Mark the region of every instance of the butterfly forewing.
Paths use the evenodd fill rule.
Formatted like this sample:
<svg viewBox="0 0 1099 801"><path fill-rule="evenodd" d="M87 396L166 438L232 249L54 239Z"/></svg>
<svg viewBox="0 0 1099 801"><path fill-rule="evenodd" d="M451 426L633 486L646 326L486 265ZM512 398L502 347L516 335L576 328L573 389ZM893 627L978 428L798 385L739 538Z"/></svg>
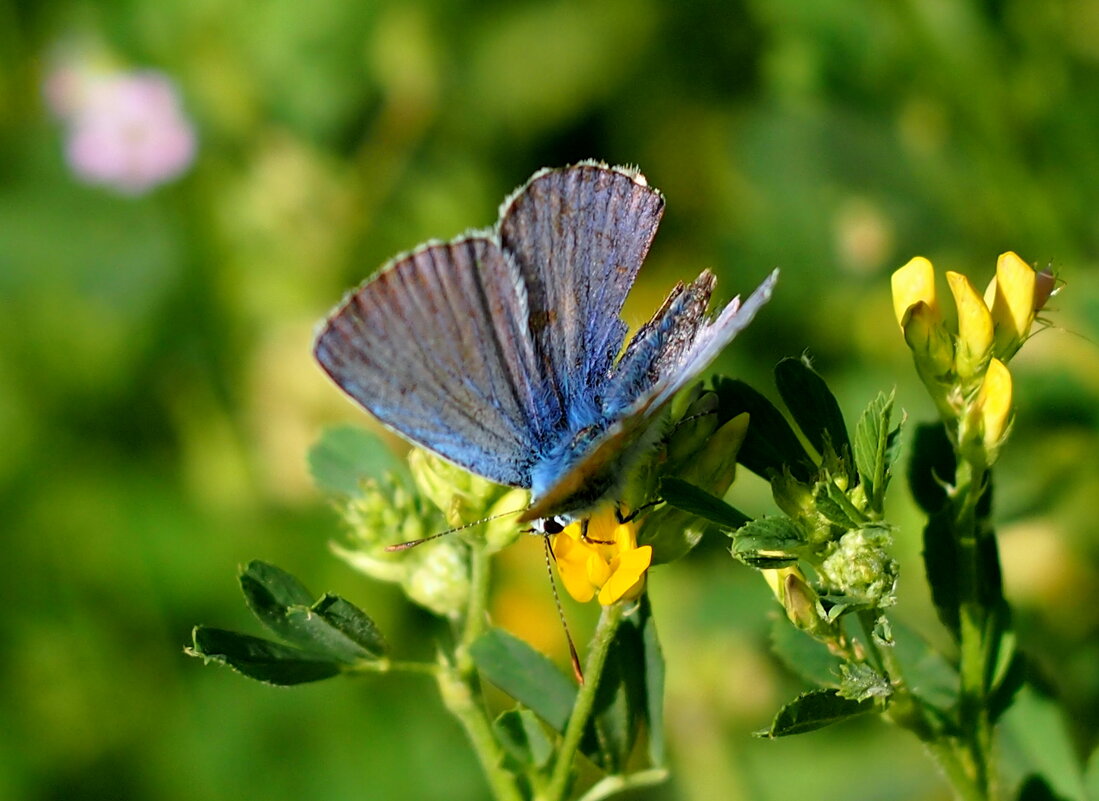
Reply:
<svg viewBox="0 0 1099 801"><path fill-rule="evenodd" d="M395 261L352 294L325 324L314 346L318 361L343 390L390 428L469 470L503 484L528 486L534 448L547 424L546 395L528 332L525 296L514 269L490 237L471 237L451 243L430 245Z"/></svg>
<svg viewBox="0 0 1099 801"><path fill-rule="evenodd" d="M590 401L599 393L623 341L626 327L619 316L626 296L647 253L662 214L664 202L660 193L645 184L638 174L593 164L583 164L537 174L504 205L500 227L502 247L515 259L527 291L534 347L564 406Z"/></svg>

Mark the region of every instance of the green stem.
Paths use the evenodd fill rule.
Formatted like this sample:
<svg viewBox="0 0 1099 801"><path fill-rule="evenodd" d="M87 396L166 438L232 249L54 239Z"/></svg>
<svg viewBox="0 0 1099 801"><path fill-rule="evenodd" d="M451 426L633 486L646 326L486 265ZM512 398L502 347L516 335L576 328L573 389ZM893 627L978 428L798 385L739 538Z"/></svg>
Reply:
<svg viewBox="0 0 1099 801"><path fill-rule="evenodd" d="M981 573L977 505L987 479L987 468L966 461L958 454L955 484L952 496L954 511L954 528L958 550L959 625L959 672L960 676L959 721L962 737L969 754L974 782L986 799L989 794L992 733L987 706L990 649L987 642L989 611L982 602L980 587Z"/></svg>
<svg viewBox="0 0 1099 801"><path fill-rule="evenodd" d="M594 706L596 695L610 646L623 615L626 604L620 602L602 608L600 619L589 647L588 659L584 667L585 681L580 688L553 767L549 784L539 801L561 801L567 793L574 760Z"/></svg>
<svg viewBox="0 0 1099 801"><path fill-rule="evenodd" d="M455 653L453 666L441 666L437 674L440 693L447 708L462 724L479 760L496 801L522 801L523 796L515 775L503 767L504 754L493 733L484 702L474 663L469 648L484 631L490 577L489 566L490 558L481 547L471 546L471 582L469 599L463 627Z"/></svg>

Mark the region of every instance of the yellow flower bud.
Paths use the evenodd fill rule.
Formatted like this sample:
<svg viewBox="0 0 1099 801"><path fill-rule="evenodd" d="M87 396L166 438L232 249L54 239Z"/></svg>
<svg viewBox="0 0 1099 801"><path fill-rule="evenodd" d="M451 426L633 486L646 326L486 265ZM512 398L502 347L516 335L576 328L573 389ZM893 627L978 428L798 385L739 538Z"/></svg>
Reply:
<svg viewBox="0 0 1099 801"><path fill-rule="evenodd" d="M1014 252L1008 251L998 258L994 288L989 286L994 295L991 305L991 312L995 330L995 351L998 357L1004 360L1010 359L1026 339L1035 316L1037 273Z"/></svg>
<svg viewBox="0 0 1099 801"><path fill-rule="evenodd" d="M930 261L923 257L915 257L892 274L892 292L895 315L899 325L904 329L906 315L909 309L921 302L929 308L935 320L938 320L939 315L934 278L934 270Z"/></svg>
<svg viewBox="0 0 1099 801"><path fill-rule="evenodd" d="M984 370L990 356L993 340L993 321L990 311L967 277L955 272L948 271L946 275L957 308L958 320L958 335L954 362L955 370L961 379L968 379L978 375Z"/></svg>
<svg viewBox="0 0 1099 801"><path fill-rule="evenodd" d="M905 340L913 353L918 367L923 375L934 380L944 380L953 369L953 344L939 317L938 312L921 300L907 309L902 324Z"/></svg>
<svg viewBox="0 0 1099 801"><path fill-rule="evenodd" d="M988 456L986 461L990 463L994 460L996 452L1006 436L1011 420L1013 394L1011 373L1000 359L992 358L989 364L988 369L975 401L975 406L980 416L983 445Z"/></svg>
<svg viewBox="0 0 1099 801"><path fill-rule="evenodd" d="M818 628L822 621L817 605L817 596L799 572L795 573L790 573L785 576L783 598L783 602L788 619L801 630L812 631Z"/></svg>

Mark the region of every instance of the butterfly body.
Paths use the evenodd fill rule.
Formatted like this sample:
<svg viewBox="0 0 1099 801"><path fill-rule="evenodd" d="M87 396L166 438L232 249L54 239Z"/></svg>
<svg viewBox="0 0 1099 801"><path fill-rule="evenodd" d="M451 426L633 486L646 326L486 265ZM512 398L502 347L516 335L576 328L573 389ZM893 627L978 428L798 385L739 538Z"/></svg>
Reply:
<svg viewBox="0 0 1099 801"><path fill-rule="evenodd" d="M624 345L627 328L619 313L657 229L664 199L635 171L588 162L557 170L541 170L502 204L500 220L490 231L470 233L449 243L431 242L390 262L346 299L324 323L314 347L319 363L345 392L392 430L466 469L496 482L531 489L532 503L522 519L580 517L619 491L624 476L662 434L661 413L676 392L697 376L769 298L775 273L742 306L734 300L712 321L705 314L716 279L706 270L692 284L676 286L659 311Z"/></svg>

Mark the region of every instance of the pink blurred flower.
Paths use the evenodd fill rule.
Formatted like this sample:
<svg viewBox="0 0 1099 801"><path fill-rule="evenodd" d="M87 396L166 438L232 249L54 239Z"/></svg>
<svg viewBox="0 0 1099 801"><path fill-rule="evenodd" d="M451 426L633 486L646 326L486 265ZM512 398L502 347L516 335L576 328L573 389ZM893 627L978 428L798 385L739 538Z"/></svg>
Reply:
<svg viewBox="0 0 1099 801"><path fill-rule="evenodd" d="M52 111L67 124L65 151L67 160L78 177L87 182L106 186L127 194L140 194L181 174L193 161L196 145L193 127L183 112L175 86L166 76L154 71L94 71L67 64L59 66L47 79L43 90Z"/></svg>

